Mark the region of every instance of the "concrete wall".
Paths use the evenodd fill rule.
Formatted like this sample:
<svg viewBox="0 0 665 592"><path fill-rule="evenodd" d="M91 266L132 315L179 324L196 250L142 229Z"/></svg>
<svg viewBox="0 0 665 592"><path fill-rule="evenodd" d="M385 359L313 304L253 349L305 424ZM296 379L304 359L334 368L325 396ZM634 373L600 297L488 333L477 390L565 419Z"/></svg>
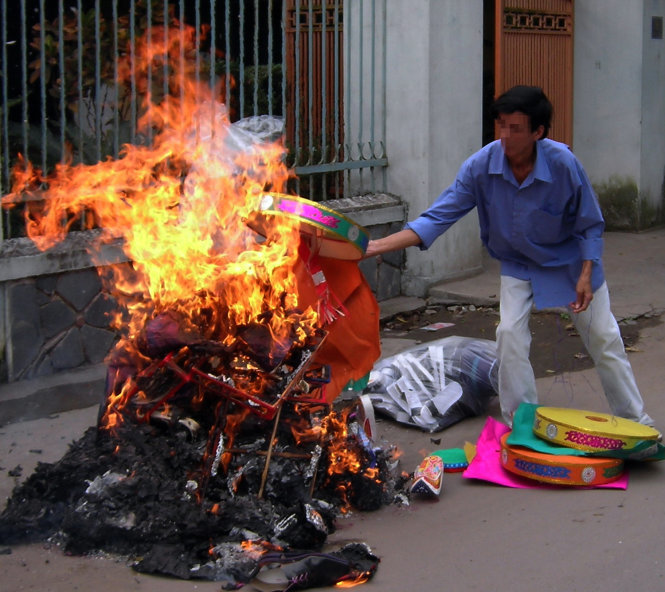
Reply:
<svg viewBox="0 0 665 592"><path fill-rule="evenodd" d="M575 3L574 74L574 150L584 165L597 190L609 224L621 227L645 227L657 222L645 211L662 207L665 166L665 65L663 57L664 39L651 39L651 17L665 15L665 0L579 0ZM633 205L624 202L635 200Z"/></svg>
<svg viewBox="0 0 665 592"><path fill-rule="evenodd" d="M111 327L109 314L117 308L112 296L103 287L89 251L96 232L72 233L66 240L47 251L41 253L28 238L4 240L0 254L0 308L3 312L2 351L0 357L0 383L38 378L101 363L118 337ZM96 252L95 260L110 265L126 265L126 258L119 247L107 246Z"/></svg>
<svg viewBox="0 0 665 592"><path fill-rule="evenodd" d="M385 109L385 140L389 163L386 173L389 192L399 196L408 204L408 216L411 220L422 211L452 182L461 162L482 145L483 0L438 0L390 0L385 18L386 44L385 103L373 105L381 113ZM457 224L424 253L415 248L405 251L406 264L402 277L402 292L407 295L424 296L431 285L441 280L471 274L481 268L481 249L476 215L474 211ZM345 107L350 114L350 137L359 136L355 126L368 123L368 118L355 115L364 112L359 102L369 93L357 90L358 80L369 80L372 76L358 76L357 71L370 67L370 47L364 47L362 52L353 44L353 29L350 33L351 75L344 83L352 85L351 103ZM359 4L350 3L354 11L351 15L352 23L360 23ZM381 63L383 47L379 45L376 63ZM370 26L371 18L366 14L362 21ZM364 39L373 39L369 28ZM362 3L366 10L372 3ZM350 22L345 16L345 29Z"/></svg>
<svg viewBox="0 0 665 592"><path fill-rule="evenodd" d="M640 184L640 194L648 204L662 208L665 204L665 39L652 39L652 21L654 17L665 19L665 0L645 0L644 5L644 15L642 27L643 34L642 95L642 128ZM649 225L649 211L642 214L641 225Z"/></svg>
<svg viewBox="0 0 665 592"><path fill-rule="evenodd" d="M594 181L601 181L616 173L639 179L639 161L640 147L642 16L634 1L616 0L583 0L576 2L574 32L574 133L573 148Z"/></svg>

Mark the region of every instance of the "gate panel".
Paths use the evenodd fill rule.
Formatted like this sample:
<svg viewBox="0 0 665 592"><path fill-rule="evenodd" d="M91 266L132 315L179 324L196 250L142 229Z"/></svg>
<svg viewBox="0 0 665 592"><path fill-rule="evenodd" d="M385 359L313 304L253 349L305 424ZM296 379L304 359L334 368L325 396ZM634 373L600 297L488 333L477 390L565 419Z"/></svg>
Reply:
<svg viewBox="0 0 665 592"><path fill-rule="evenodd" d="M497 96L514 85L523 84L541 86L555 108L549 137L572 146L573 90L573 32L574 0L496 0L496 13L495 92Z"/></svg>
<svg viewBox="0 0 665 592"><path fill-rule="evenodd" d="M20 154L48 174L60 161L93 164L108 157L117 158L124 144L150 143L151 131L139 133L143 97L149 87L154 98L169 95L169 60L155 56L155 67L139 73L134 66L141 43L188 37L190 26L195 31L194 50L179 54L181 64L186 56L197 81L220 87L220 99L228 106L231 121L262 115L283 117L288 154L286 163L298 175L289 189L315 200L344 197L350 175L364 177L361 190L375 190L375 179L385 192L385 114L380 108L385 87L385 49L380 60L375 61L376 48L385 47L385 18L387 0L188 0L96 0L0 0L0 195L11 188L11 172ZM352 92L363 97L363 116L368 117L377 128L354 130L354 143L345 138L345 104ZM0 240L24 236L23 203L11 210L0 212ZM351 63L343 44L353 41L359 49L352 59L366 65L362 79L348 77ZM119 85L118 73L127 73Z"/></svg>
<svg viewBox="0 0 665 592"><path fill-rule="evenodd" d="M287 104L295 112L295 116L287 120L287 141L296 151L305 146L311 149L315 142L323 152L338 150L343 140L343 127L341 101L343 94L342 48L343 40L343 23L341 6L319 0L287 0L286 41Z"/></svg>

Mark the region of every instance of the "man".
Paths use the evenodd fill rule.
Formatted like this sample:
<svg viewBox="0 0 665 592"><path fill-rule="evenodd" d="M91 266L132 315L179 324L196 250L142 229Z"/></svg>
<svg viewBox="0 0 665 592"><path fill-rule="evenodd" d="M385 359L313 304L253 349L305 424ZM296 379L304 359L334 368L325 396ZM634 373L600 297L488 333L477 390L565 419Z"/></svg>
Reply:
<svg viewBox="0 0 665 592"><path fill-rule="evenodd" d="M515 86L499 97L493 104L493 112L500 131L500 139L485 146L463 163L453 184L445 190L427 210L398 233L368 242L367 257L412 246L426 249L455 222L475 207L478 212L481 238L490 255L501 262L500 322L496 330L499 367L499 395L503 418L511 425L514 412L521 402L538 403L534 373L529 358L531 339L529 320L532 307L541 308L568 306L574 323L596 367L612 413L651 426L654 422L647 414L624 348L618 325L611 311L602 263L604 221L594 192L581 164L566 145L547 139L553 106L539 87Z"/></svg>

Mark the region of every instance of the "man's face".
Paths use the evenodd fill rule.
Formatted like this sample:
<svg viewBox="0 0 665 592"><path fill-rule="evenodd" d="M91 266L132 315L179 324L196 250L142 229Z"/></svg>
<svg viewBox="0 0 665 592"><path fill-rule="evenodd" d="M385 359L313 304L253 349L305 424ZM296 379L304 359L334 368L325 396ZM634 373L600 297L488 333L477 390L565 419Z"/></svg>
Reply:
<svg viewBox="0 0 665 592"><path fill-rule="evenodd" d="M531 131L530 122L528 116L521 112L517 111L509 114L505 113L500 113L497 119L497 123L504 152L509 160L530 157L533 152L534 144L542 135L544 130L543 126L539 126L535 131Z"/></svg>

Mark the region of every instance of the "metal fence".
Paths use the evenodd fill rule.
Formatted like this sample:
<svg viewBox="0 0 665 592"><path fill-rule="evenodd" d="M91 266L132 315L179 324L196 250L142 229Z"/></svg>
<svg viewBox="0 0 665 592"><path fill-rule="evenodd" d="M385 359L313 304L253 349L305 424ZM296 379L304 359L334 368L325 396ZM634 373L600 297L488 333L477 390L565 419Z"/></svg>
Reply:
<svg viewBox="0 0 665 592"><path fill-rule="evenodd" d="M379 108L385 88L385 0L0 0L1 84L0 191L7 194L18 154L47 172L61 161L92 164L109 157L117 158L124 144L150 143L151 138L138 134L142 88L135 72L130 73L128 84L119 84L119 68L131 67L139 39L150 41L160 35L185 35L185 27L192 27L195 32L195 76L213 86L223 83L224 100L233 121L255 116L271 116L283 126L283 135L288 151L288 164L297 173L291 191L316 200L342 197L350 191L385 190L385 117ZM0 239L23 235L21 207L3 213ZM168 61L164 60L164 73L148 73L147 87L168 94Z"/></svg>

